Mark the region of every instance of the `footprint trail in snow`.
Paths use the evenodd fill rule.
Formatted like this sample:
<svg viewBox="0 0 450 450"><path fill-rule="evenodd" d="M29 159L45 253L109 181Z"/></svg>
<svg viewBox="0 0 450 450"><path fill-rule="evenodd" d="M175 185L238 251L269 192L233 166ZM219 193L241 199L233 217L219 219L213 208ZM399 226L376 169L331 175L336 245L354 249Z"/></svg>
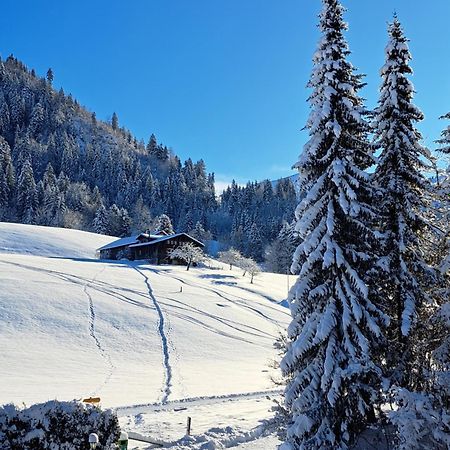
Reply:
<svg viewBox="0 0 450 450"><path fill-rule="evenodd" d="M89 301L89 311L90 315L89 320L89 332L97 347L101 356L105 361L108 367L108 373L103 383L94 390L90 396L98 394L109 381L111 378L114 371L115 367L113 363L109 354L103 346L97 336L95 330L95 324L96 316L93 299L88 290L90 284L94 282L99 275L106 269L104 267L92 280L90 283L85 284L83 290Z"/></svg>
<svg viewBox="0 0 450 450"><path fill-rule="evenodd" d="M170 363L169 342L167 334L166 336L165 323L165 318L161 307L155 297L151 286L149 282L149 278L139 269L137 267L133 267L144 279L149 295L158 314L159 320L158 327L158 332L160 337L163 357L164 373L165 373L164 380L163 395L161 399L161 404L166 404L171 393L172 383L172 367Z"/></svg>

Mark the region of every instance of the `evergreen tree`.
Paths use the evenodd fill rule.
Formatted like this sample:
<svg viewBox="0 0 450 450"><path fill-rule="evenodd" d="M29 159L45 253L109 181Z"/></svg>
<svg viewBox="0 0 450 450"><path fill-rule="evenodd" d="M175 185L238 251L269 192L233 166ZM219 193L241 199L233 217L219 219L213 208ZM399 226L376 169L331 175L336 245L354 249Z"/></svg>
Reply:
<svg viewBox="0 0 450 450"><path fill-rule="evenodd" d="M146 148L148 154L154 156L156 156L158 145L156 138L157 137L153 134L150 135L149 141Z"/></svg>
<svg viewBox="0 0 450 450"><path fill-rule="evenodd" d="M0 166L0 208L2 209L7 207L9 203L10 192L9 189L7 182L6 176L3 169Z"/></svg>
<svg viewBox="0 0 450 450"><path fill-rule="evenodd" d="M10 201L15 188L15 172L12 161L10 148L7 142L0 136L0 173L2 173L3 194L3 202L3 206L6 206Z"/></svg>
<svg viewBox="0 0 450 450"><path fill-rule="evenodd" d="M441 254L441 260L440 269L450 280L450 164L447 168L442 180L438 180L437 187L437 194L439 209L438 216L437 218L444 237L440 246ZM441 146L437 151L450 156L450 125L441 133L441 139L437 141ZM450 113L442 117L450 120ZM448 284L446 289L450 296L450 287Z"/></svg>
<svg viewBox="0 0 450 450"><path fill-rule="evenodd" d="M190 233L194 228L193 215L190 209L188 211L183 214L182 215L180 222L178 226L178 230L181 232L185 232Z"/></svg>
<svg viewBox="0 0 450 450"><path fill-rule="evenodd" d="M119 227L117 235L121 237L129 236L130 235L131 227L131 219L128 213L127 209L123 208L120 209L119 220Z"/></svg>
<svg viewBox="0 0 450 450"><path fill-rule="evenodd" d="M263 199L266 204L272 202L274 194L273 191L272 183L268 180L267 180L263 182Z"/></svg>
<svg viewBox="0 0 450 450"><path fill-rule="evenodd" d="M158 160L163 161L167 161L169 158L169 150L166 146L160 145L158 145L156 150L156 154L155 155Z"/></svg>
<svg viewBox="0 0 450 450"><path fill-rule="evenodd" d="M250 228L248 232L247 241L247 249L246 254L250 257L256 261L261 261L263 253L263 243L260 231L256 223L253 223Z"/></svg>
<svg viewBox="0 0 450 450"><path fill-rule="evenodd" d="M43 204L44 208L43 219L43 224L50 226L64 226L64 215L66 211L66 206L65 201L64 194L60 192L57 185L51 186L49 185L45 188L44 193Z"/></svg>
<svg viewBox="0 0 450 450"><path fill-rule="evenodd" d="M235 222L232 227L230 239L231 243L235 248L239 250L242 249L247 250L247 248L245 234L243 226L238 224Z"/></svg>
<svg viewBox="0 0 450 450"><path fill-rule="evenodd" d="M60 167L63 172L70 178L75 178L78 173L78 155L75 150L73 143L65 133L62 137L61 141L61 146L60 148L62 152L61 157L61 163Z"/></svg>
<svg viewBox="0 0 450 450"><path fill-rule="evenodd" d="M52 188L56 187L57 183L57 180L52 164L49 162L44 173L43 178L44 187L47 188L49 187Z"/></svg>
<svg viewBox="0 0 450 450"><path fill-rule="evenodd" d="M414 124L423 119L423 114L413 103L414 89L408 77L413 72L410 66L411 54L399 20L396 16L389 28L389 42L386 48L386 62L382 69L382 83L380 100L375 112L374 126L377 146L382 149L375 175L375 180L380 189L379 207L383 217L382 230L385 234L384 257L382 261L387 274L383 277L385 284L387 311L392 319L390 330L390 346L388 364L392 366L394 371L392 381L406 387L412 382L413 344L409 338L417 323L418 310L424 305L426 285L430 283L429 270L423 258L421 236L427 226L421 211L425 206L423 199L423 192L428 189L428 182L420 171L427 168L420 158L427 158L428 152L420 143L422 137Z"/></svg>
<svg viewBox="0 0 450 450"><path fill-rule="evenodd" d="M142 194L137 200L133 209L133 230L139 233L146 231L146 232L151 231L151 224L153 223L153 219L151 215L150 211L147 205L145 205Z"/></svg>
<svg viewBox="0 0 450 450"><path fill-rule="evenodd" d="M441 134L441 139L440 139L436 142L442 146L438 149L443 153L448 154L450 155L450 124ZM446 119L450 120L450 113L447 114L441 117L441 119Z"/></svg>
<svg viewBox="0 0 450 450"><path fill-rule="evenodd" d="M201 242L211 239L211 235L204 228L200 221L197 221L195 227L191 230L189 232L190 235Z"/></svg>
<svg viewBox="0 0 450 450"><path fill-rule="evenodd" d="M102 202L102 196L99 190L98 186L95 186L92 192L92 204L95 208L99 208L101 206Z"/></svg>
<svg viewBox="0 0 450 450"><path fill-rule="evenodd" d="M53 71L50 67L47 72L47 73L46 77L49 84L51 85L53 83L54 77Z"/></svg>
<svg viewBox="0 0 450 450"><path fill-rule="evenodd" d="M114 112L112 116L111 123L112 127L114 131L117 131L119 126L118 117L116 113Z"/></svg>
<svg viewBox="0 0 450 450"><path fill-rule="evenodd" d="M10 129L10 114L9 107L4 94L3 91L0 91L0 132L3 136L7 135Z"/></svg>
<svg viewBox="0 0 450 450"><path fill-rule="evenodd" d="M37 207L37 190L32 167L30 161L26 160L23 165L22 169L19 176L17 191L17 207L19 219L22 223L27 223L29 224L34 223Z"/></svg>
<svg viewBox="0 0 450 450"><path fill-rule="evenodd" d="M92 225L92 226L95 232L99 234L107 234L109 225L108 217L108 213L106 209L103 204L97 209Z"/></svg>
<svg viewBox="0 0 450 450"><path fill-rule="evenodd" d="M26 160L32 162L33 160L31 152L32 145L28 134L26 133L17 132L16 134L14 147L13 148L12 155L13 163L19 173L23 165Z"/></svg>
<svg viewBox="0 0 450 450"><path fill-rule="evenodd" d="M266 248L265 259L267 270L275 273L286 274L290 273L290 269L292 264L292 257L298 244L294 234L294 226L284 222L282 227L276 239Z"/></svg>
<svg viewBox="0 0 450 450"><path fill-rule="evenodd" d="M58 177L57 182L58 189L63 193L66 193L70 185L70 181L69 179L63 171L61 171Z"/></svg>
<svg viewBox="0 0 450 450"><path fill-rule="evenodd" d="M14 126L21 126L25 118L26 113L26 109L25 100L20 93L16 91L11 93L10 98L10 117L11 121Z"/></svg>
<svg viewBox="0 0 450 450"><path fill-rule="evenodd" d="M166 214L163 214L158 217L157 222L157 227L156 231L159 232L164 232L168 235L174 234L174 231L171 220Z"/></svg>
<svg viewBox="0 0 450 450"><path fill-rule="evenodd" d="M367 140L369 128L363 117L365 112L358 92L362 85L361 78L347 59L350 52L344 36L346 25L343 20L343 9L338 0L323 0L323 9L320 15L320 29L322 34L314 60L314 67L309 86L313 90L309 100L312 110L306 126L310 137L296 166L300 173L300 184L304 197L296 211L297 222L296 229L302 241L294 254L293 271L300 274L288 297L292 318L288 331L287 349L281 364L282 371L288 382L285 392L285 405L290 419L287 427L286 448L306 450L321 449L348 449L357 435L374 417L373 406L380 388L380 371L375 362L375 342L382 337L382 328L387 320L378 306L373 302L369 276L374 257L372 248L377 244L375 233L366 224L376 218L368 203L371 199L372 191L368 176L363 170L372 160L370 147Z"/></svg>
<svg viewBox="0 0 450 450"><path fill-rule="evenodd" d="M129 235L131 226L131 220L126 209L120 208L114 203L108 210L108 229L107 234L114 236L124 237Z"/></svg>
<svg viewBox="0 0 450 450"><path fill-rule="evenodd" d="M45 112L43 106L39 103L37 103L34 107L31 114L30 122L29 127L29 131L31 134L33 136L40 132L42 129L44 125L45 116Z"/></svg>

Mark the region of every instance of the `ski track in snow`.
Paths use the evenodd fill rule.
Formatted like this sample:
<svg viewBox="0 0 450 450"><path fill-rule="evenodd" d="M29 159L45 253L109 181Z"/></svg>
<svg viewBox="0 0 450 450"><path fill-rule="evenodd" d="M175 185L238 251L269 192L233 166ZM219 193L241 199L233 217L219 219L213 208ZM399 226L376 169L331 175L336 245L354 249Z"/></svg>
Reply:
<svg viewBox="0 0 450 450"><path fill-rule="evenodd" d="M226 301L240 307L251 311L261 316L266 320L270 322L274 325L280 330L280 323L274 319L271 318L258 309L253 307L249 305L245 302L238 299L234 300L224 295L222 291L215 289L207 287L202 284L197 286L181 278L176 276L173 274L169 274L159 270L146 267L145 270L148 270L157 274L166 276L176 280L186 285L191 287L204 289L213 293L221 298Z"/></svg>
<svg viewBox="0 0 450 450"><path fill-rule="evenodd" d="M90 315L89 320L89 332L97 347L101 356L105 361L108 367L108 373L105 379L102 384L97 387L90 395L92 396L100 393L104 386L106 386L111 378L115 369L115 367L108 352L106 350L102 345L95 332L95 324L96 316L93 299L88 290L90 284L95 282L97 277L107 268L103 266L103 269L95 275L91 282L84 285L83 290L89 301L89 311Z"/></svg>
<svg viewBox="0 0 450 450"><path fill-rule="evenodd" d="M255 327L230 320L224 319L216 315L208 313L193 306L176 299L172 297L164 296L160 297L177 304L182 305L177 307L178 308L183 309L197 313L214 320L232 329L240 332L247 335L270 340L272 343L276 336L270 334L259 330ZM228 337L235 338L235 336L224 333L220 333L223 335ZM244 341L248 343L253 344L253 342L248 340ZM248 329L246 330L240 328L241 326ZM204 327L208 328L208 326L204 323ZM171 305L173 309L176 306Z"/></svg>
<svg viewBox="0 0 450 450"><path fill-rule="evenodd" d="M108 372L106 378L90 395L92 396L97 394L105 387L112 377L115 367L108 352L106 350L102 345L95 332L95 321L96 317L93 299L88 290L92 285L97 283L97 278L106 268L106 266L101 269L95 276L93 279L89 280L69 274L63 272L31 266L24 264L15 263L2 260L2 263L11 265L25 269L46 274L74 284L80 285L84 280L83 291L89 302L89 333L93 340L101 356L108 366Z"/></svg>
<svg viewBox="0 0 450 450"><path fill-rule="evenodd" d="M118 407L114 408L118 415L119 416L125 416L134 415L147 412L170 411L180 408L184 408L188 409L189 407L203 405L213 405L218 403L233 402L244 400L257 399L264 398L271 395L281 395L284 391L281 389L273 389L273 390L250 392L234 394L213 396L207 396L187 398L178 400L168 401L165 404L155 403Z"/></svg>
<svg viewBox="0 0 450 450"><path fill-rule="evenodd" d="M143 277L147 288L150 299L151 299L159 317L158 330L160 337L163 356L163 362L165 375L164 378L164 386L162 390L163 395L161 399L161 404L165 404L168 402L168 398L171 393L172 383L172 367L170 363L169 345L169 341L165 331L165 320L163 312L160 305L154 296L153 291L148 278L142 271L131 264L131 267Z"/></svg>

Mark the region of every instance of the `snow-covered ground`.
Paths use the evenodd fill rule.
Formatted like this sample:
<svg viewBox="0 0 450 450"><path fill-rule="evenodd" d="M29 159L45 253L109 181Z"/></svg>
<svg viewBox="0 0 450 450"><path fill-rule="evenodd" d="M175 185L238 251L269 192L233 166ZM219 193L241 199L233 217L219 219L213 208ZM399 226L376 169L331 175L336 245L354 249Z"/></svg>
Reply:
<svg viewBox="0 0 450 450"><path fill-rule="evenodd" d="M284 275L261 274L253 284L236 269L230 271L228 267L214 261L209 268L193 268L188 272L180 266L154 266L139 262L116 262L95 260L95 249L115 238L72 230L0 223L0 403L29 404L55 398L65 400L93 395L101 397L103 407L117 407L123 428L174 442L183 436L187 417L191 415L193 431L200 441L179 442L174 448L199 448L210 440L219 448L255 438L258 433L247 434L271 414L272 401L265 396L277 397L270 377L275 374L270 363L275 357L273 343L279 331L286 328L289 321L288 310L279 304L286 296L288 279ZM265 437L257 440L261 446L252 447L249 442L244 448L276 449L276 438Z"/></svg>

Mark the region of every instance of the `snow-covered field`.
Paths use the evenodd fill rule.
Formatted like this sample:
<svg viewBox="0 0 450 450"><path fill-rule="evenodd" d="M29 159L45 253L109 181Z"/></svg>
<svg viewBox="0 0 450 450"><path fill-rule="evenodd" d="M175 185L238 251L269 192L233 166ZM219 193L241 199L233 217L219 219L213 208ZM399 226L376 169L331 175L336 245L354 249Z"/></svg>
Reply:
<svg viewBox="0 0 450 450"><path fill-rule="evenodd" d="M102 261L95 259L95 249L115 238L72 230L0 223L0 403L29 404L55 398L65 400L93 395L101 397L103 407L117 407L123 428L170 441L179 440L184 435L187 416L191 416L193 433L202 437L177 443L174 448L198 448L209 440L230 446L244 440L253 440L258 433L243 434L258 426L261 419L269 418L272 401L265 396L278 396L270 378L274 373L270 363L275 357L273 343L279 331L286 328L289 321L288 310L278 303L286 297L287 279L284 275L263 274L251 285L238 268L233 270L215 261L210 268L192 268L189 272L179 266L154 266L143 263ZM246 444L244 448L276 448L276 438L268 437Z"/></svg>

